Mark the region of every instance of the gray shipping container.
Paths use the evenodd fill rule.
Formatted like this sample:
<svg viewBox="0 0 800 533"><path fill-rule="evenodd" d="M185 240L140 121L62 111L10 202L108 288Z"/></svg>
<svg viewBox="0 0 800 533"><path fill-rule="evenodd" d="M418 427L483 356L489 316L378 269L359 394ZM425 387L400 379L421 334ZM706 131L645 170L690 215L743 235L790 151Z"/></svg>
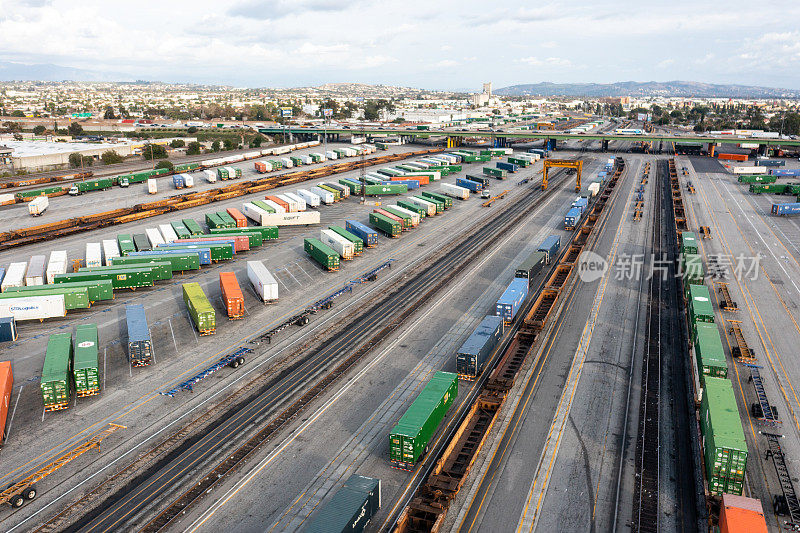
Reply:
<svg viewBox="0 0 800 533"><path fill-rule="evenodd" d="M353 474L328 502L323 504L320 509L309 518L302 530L307 533L327 533L350 532L358 533L363 532L370 521L380 508L381 502L381 480Z"/></svg>
<svg viewBox="0 0 800 533"><path fill-rule="evenodd" d="M538 274L546 263L547 261L547 252L537 251L530 254L517 268L515 275L516 278L522 278L530 280Z"/></svg>
<svg viewBox="0 0 800 533"><path fill-rule="evenodd" d="M459 378L473 380L481 374L486 362L502 336L504 328L503 320L501 316L488 315L483 320L457 351L456 358L456 365Z"/></svg>
<svg viewBox="0 0 800 533"><path fill-rule="evenodd" d="M45 273L46 257L43 255L33 255L28 264L25 275L25 286L43 285L45 281Z"/></svg>
<svg viewBox="0 0 800 533"><path fill-rule="evenodd" d="M548 265L551 263L557 255L560 248L561 241L561 237L558 235L551 235L544 240L542 244L537 251L541 251L547 253L547 257L546 261Z"/></svg>
<svg viewBox="0 0 800 533"><path fill-rule="evenodd" d="M149 365L152 359L152 345L150 333L143 305L137 304L128 304L126 307L126 317L128 332L128 349L129 361L135 366L144 366Z"/></svg>

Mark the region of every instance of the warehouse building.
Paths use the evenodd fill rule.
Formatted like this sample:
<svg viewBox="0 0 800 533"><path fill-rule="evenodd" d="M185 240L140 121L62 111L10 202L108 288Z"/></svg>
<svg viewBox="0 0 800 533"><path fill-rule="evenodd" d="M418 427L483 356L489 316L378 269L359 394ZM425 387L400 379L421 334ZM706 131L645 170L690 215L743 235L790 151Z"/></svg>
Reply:
<svg viewBox="0 0 800 533"><path fill-rule="evenodd" d="M108 150L113 150L121 156L128 156L133 154L133 143L98 143L22 141L5 141L6 148L11 149L11 155L5 158L7 170L13 171L24 170L30 172L56 170L69 167L69 154L77 153L98 161L102 153Z"/></svg>

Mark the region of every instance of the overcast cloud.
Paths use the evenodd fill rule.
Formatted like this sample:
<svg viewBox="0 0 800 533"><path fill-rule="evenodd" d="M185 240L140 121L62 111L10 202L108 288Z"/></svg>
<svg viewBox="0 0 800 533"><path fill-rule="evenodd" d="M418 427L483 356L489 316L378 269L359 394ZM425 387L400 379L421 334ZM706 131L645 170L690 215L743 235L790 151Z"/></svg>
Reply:
<svg viewBox="0 0 800 533"><path fill-rule="evenodd" d="M545 81L566 82L664 81L677 79L716 83L735 83L800 89L800 1L659 2L574 0L545 2L425 1L411 0L384 2L317 0L184 0L128 2L89 0L0 0L0 61L58 65L108 73L124 73L132 78L252 86L290 87L333 82L379 83L439 89L478 89L482 81L492 81L496 87Z"/></svg>

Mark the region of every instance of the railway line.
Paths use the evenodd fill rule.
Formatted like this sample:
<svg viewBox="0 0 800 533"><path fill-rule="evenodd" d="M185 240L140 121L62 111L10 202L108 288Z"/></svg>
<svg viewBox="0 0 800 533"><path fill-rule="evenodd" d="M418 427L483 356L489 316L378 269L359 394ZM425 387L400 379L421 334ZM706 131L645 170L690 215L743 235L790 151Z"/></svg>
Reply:
<svg viewBox="0 0 800 533"><path fill-rule="evenodd" d="M222 477L236 469L256 450L294 419L303 408L360 359L388 333L413 312L415 303L427 297L446 283L493 242L497 235L524 217L544 199L547 193L536 190L528 194L523 201L510 205L503 214L443 252L444 256L412 277L394 292L386 295L337 335L335 340L316 349L298 361L281 375L279 380L253 399L232 408L198 440L175 451L146 472L133 484L106 499L94 512L87 513L78 521L69 525L51 523L45 530L64 529L74 531L101 531L117 529L132 520L143 524L143 514L151 515L152 508L159 507L158 516L144 528L149 531L159 530L217 484ZM210 473L176 498L173 493L184 483L210 469ZM262 428L230 451L226 449L252 431L253 426ZM301 388L308 391L287 406L281 405ZM223 459L219 459L222 450L226 451Z"/></svg>

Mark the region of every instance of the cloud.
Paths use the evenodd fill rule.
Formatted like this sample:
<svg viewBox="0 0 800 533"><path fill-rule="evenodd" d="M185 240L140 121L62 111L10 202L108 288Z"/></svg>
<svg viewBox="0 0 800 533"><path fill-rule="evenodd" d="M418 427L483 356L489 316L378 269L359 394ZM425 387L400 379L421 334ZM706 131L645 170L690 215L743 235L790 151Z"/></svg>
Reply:
<svg viewBox="0 0 800 533"><path fill-rule="evenodd" d="M310 11L317 12L341 12L352 6L353 2L342 2L334 0L246 0L228 9L228 14L232 16L248 18L259 20L273 20Z"/></svg>
<svg viewBox="0 0 800 533"><path fill-rule="evenodd" d="M572 62L567 58L550 57L543 59L533 56L524 58L520 58L514 61L532 66L543 67L541 66L560 67L568 67L572 66Z"/></svg>
<svg viewBox="0 0 800 533"><path fill-rule="evenodd" d="M460 63L457 61L450 59L445 59L439 61L434 64L434 67L441 68L452 68L458 66Z"/></svg>
<svg viewBox="0 0 800 533"><path fill-rule="evenodd" d="M656 66L659 68L665 68L675 64L675 60L670 58L658 62Z"/></svg>

